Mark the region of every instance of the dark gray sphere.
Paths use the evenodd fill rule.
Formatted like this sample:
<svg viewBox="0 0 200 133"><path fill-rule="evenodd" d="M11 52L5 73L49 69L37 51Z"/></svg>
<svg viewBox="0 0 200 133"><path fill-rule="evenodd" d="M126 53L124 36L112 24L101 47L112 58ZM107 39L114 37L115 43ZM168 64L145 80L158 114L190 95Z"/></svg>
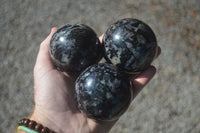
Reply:
<svg viewBox="0 0 200 133"><path fill-rule="evenodd" d="M103 38L103 44L105 47L105 58L108 62L113 64L124 71L129 73L146 70L145 69L150 65L154 58L156 53L157 47L157 43L156 38L153 31L152 30L148 25L141 21L136 19L128 18L127 19L123 19L116 22L109 27L105 34Z"/></svg>
<svg viewBox="0 0 200 133"><path fill-rule="evenodd" d="M82 72L76 81L75 87L76 93L76 97L78 105L78 107L82 113L86 114L89 118L92 118L96 120L107 121L109 121L117 119L125 112L129 105L131 100L132 92L128 78L128 76L122 72L119 72L115 66L111 64L97 64L87 68L86 70Z"/></svg>
<svg viewBox="0 0 200 133"><path fill-rule="evenodd" d="M98 62L102 57L102 46L95 32L89 27L83 24L76 24L72 25L68 24L58 29L54 34L51 39L50 46L50 53L52 60L59 70L67 72L75 73L79 73L89 66L94 64Z"/></svg>

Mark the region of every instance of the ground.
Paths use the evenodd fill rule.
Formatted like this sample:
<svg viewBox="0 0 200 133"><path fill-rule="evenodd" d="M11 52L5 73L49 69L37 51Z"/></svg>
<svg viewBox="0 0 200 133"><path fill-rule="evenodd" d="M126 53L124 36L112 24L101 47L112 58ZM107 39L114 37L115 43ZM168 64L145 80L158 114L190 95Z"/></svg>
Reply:
<svg viewBox="0 0 200 133"><path fill-rule="evenodd" d="M0 122L0 132L6 133L15 131L18 120L31 114L34 105L33 96L33 69L40 42L47 36L52 26L60 27L68 23L84 23L90 26L100 35L105 32L108 26L117 20L122 18L131 17L139 19L147 23L155 32L159 45L162 49L162 53L158 59L153 63L157 68L157 73L153 80L149 83L132 103L126 113L122 116L118 122L110 132L113 133L158 133L162 132L173 133L196 133L200 132L200 68L200 0L184 0L180 1L176 0L145 0L140 1L134 0L79 0L74 1L68 0L53 1L47 0L33 1L35 0L0 0L0 7L0 68L1 72L0 83Z"/></svg>

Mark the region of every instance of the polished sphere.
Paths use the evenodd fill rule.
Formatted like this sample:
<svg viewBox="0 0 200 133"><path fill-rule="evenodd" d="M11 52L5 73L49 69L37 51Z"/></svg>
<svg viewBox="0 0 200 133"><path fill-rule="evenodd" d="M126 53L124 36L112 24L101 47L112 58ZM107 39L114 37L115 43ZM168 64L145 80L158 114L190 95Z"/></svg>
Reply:
<svg viewBox="0 0 200 133"><path fill-rule="evenodd" d="M105 58L108 62L113 64L124 71L130 73L132 73L145 70L150 65L154 58L156 54L157 46L157 42L154 33L148 25L141 21L136 19L128 18L127 19L123 19L116 22L109 27L105 34L103 38L103 44L105 47Z"/></svg>
<svg viewBox="0 0 200 133"><path fill-rule="evenodd" d="M82 113L86 114L89 118L92 118L98 120L105 121L109 121L114 120L118 118L125 112L129 105L131 100L132 91L131 90L129 81L127 77L127 75L122 72L119 72L115 66L110 64L97 64L87 68L86 70L82 72L76 81L75 87L76 93L76 97L78 105L78 107Z"/></svg>
<svg viewBox="0 0 200 133"><path fill-rule="evenodd" d="M67 72L75 73L79 73L89 66L94 64L98 62L102 57L102 46L95 32L89 27L83 24L76 24L72 25L68 24L57 30L53 35L51 39L50 46L50 53L52 60L59 70Z"/></svg>

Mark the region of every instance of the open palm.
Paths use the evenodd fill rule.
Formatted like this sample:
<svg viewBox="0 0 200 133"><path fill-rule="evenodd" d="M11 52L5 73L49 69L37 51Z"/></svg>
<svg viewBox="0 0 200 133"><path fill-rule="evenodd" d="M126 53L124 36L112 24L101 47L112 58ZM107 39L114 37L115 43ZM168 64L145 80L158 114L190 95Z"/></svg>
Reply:
<svg viewBox="0 0 200 133"><path fill-rule="evenodd" d="M84 115L79 112L76 106L76 102L74 96L74 86L75 78L65 73L58 71L52 63L50 57L49 52L49 48L50 40L53 34L57 28L53 28L50 34L41 44L36 63L34 70L34 81L35 87L34 94L35 104L35 108L31 118L32 119L42 124L59 133L99 133L108 132L112 127L116 121L108 122L98 122L88 118ZM155 74L156 70L152 65L145 71L139 75L136 79L130 83L136 87L134 91L135 97L139 92L148 82Z"/></svg>

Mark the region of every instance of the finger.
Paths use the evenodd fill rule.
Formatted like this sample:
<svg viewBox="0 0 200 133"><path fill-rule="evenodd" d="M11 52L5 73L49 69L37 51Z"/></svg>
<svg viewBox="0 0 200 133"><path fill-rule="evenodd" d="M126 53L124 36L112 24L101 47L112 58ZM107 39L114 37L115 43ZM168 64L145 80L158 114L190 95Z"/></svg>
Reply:
<svg viewBox="0 0 200 133"><path fill-rule="evenodd" d="M131 80L131 85L133 89L133 100L138 94L151 79L152 79L156 72L156 68L154 66L150 66L150 67L141 73L138 77L134 79L133 77Z"/></svg>
<svg viewBox="0 0 200 133"><path fill-rule="evenodd" d="M92 120L94 119L88 119L88 124L90 128L91 131L95 133L103 133L101 132L105 133L109 132L109 131L118 120L110 121L97 121L99 122Z"/></svg>
<svg viewBox="0 0 200 133"><path fill-rule="evenodd" d="M157 46L156 53L154 59L154 61L157 57L158 59L158 57L161 53L161 49L160 46Z"/></svg>
<svg viewBox="0 0 200 133"><path fill-rule="evenodd" d="M44 41L40 44L40 48L38 53L36 62L35 69L39 70L44 69L53 69L54 67L51 61L50 55L49 53L49 49L50 41L52 36L55 32L57 29L58 28L53 28L52 27L51 32Z"/></svg>
<svg viewBox="0 0 200 133"><path fill-rule="evenodd" d="M104 32L99 38L101 45L102 43L102 39L103 41Z"/></svg>

